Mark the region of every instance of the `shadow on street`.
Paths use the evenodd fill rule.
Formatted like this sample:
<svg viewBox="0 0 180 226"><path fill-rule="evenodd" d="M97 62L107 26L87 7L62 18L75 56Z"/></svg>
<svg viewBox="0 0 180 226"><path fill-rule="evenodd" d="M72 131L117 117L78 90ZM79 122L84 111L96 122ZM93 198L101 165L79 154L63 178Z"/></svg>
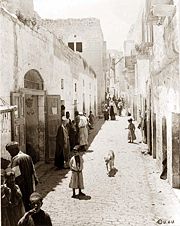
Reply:
<svg viewBox="0 0 180 226"><path fill-rule="evenodd" d="M36 188L36 191L42 194L43 198L50 192L55 190L57 186L61 184L64 178L67 178L67 175L69 171L69 169L67 169L57 170L56 167L54 167L42 177L40 179L39 183Z"/></svg>
<svg viewBox="0 0 180 226"><path fill-rule="evenodd" d="M57 186L63 183L63 179L67 178L67 175L69 171L69 169L65 169L59 170L58 171L56 167L54 167L54 162L50 162L49 164L43 164L38 168L37 169L37 174L39 178L39 183L36 187L36 191L42 194L43 198L50 192L55 190ZM96 122L94 129L92 129L90 135L89 133L88 141L89 143L88 148L101 128L102 124L103 126L104 120L102 119L98 119ZM83 200L88 200L92 198L89 196L84 196L86 197L81 197L78 199ZM83 154L90 153L94 151L92 150L86 150L88 151L81 153Z"/></svg>

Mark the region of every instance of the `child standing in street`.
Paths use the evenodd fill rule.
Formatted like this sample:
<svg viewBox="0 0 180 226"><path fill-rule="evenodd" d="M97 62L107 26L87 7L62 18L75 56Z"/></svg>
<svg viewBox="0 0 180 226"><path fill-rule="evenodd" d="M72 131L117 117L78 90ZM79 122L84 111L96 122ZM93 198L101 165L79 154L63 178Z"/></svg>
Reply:
<svg viewBox="0 0 180 226"><path fill-rule="evenodd" d="M127 142L132 143L133 143L134 140L136 140L135 131L135 126L132 122L132 118L131 117L128 121L129 123L128 128L129 130L128 135L128 139L129 141Z"/></svg>
<svg viewBox="0 0 180 226"><path fill-rule="evenodd" d="M81 190L82 189L84 189L83 176L82 172L83 168L83 159L79 152L79 145L76 145L73 150L74 154L70 160L69 165L72 172L71 178L70 182L69 187L73 189L73 193L72 198L76 198L76 196L75 189L79 189L79 193L78 196L85 196L84 192L83 194Z"/></svg>

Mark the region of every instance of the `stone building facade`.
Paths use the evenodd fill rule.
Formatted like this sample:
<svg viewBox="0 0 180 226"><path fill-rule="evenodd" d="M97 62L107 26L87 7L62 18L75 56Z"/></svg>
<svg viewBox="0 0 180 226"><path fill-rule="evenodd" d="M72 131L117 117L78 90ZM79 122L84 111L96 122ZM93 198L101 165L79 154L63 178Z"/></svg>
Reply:
<svg viewBox="0 0 180 226"><path fill-rule="evenodd" d="M45 20L41 21L41 24L52 32L56 34L57 38L63 40L64 43L76 52L78 52L87 62L91 66L95 72L97 76L98 98L98 102L97 104L99 113L101 110L101 104L105 98L105 70L106 48L106 43L105 43L99 20L95 18L86 18L84 19L69 19Z"/></svg>
<svg viewBox="0 0 180 226"><path fill-rule="evenodd" d="M180 87L179 54L179 25L179 1L161 0L149 0L151 1L146 1L137 24L140 24L141 29L134 29L134 38L136 54L137 61L135 65L135 90L138 90L137 100L136 102L137 108L147 113L146 123L147 121L146 141L148 145L149 152L156 160L161 172L163 172L163 177L167 178L172 187L180 188L180 104ZM166 173L166 161L167 163L167 176Z"/></svg>
<svg viewBox="0 0 180 226"><path fill-rule="evenodd" d="M5 149L5 144L11 140L17 140L20 144L22 150L27 152L28 147L35 156L36 160L43 159L47 161L54 158L55 144L55 138L58 127L61 121L61 104L65 105L65 110L70 112L72 120L73 119L75 110L83 111L84 109L88 114L90 110L97 112L97 77L94 71L86 62L83 57L69 48L59 39L45 28L38 24L35 20L28 16L26 17L25 5L20 11L21 16L12 14L4 8L0 8L0 22L1 30L0 37L1 53L0 57L1 67L0 71L1 80L0 97L10 105L17 105L18 109L10 114L6 118L1 114L1 125L6 125L6 128L1 126L1 157L9 158Z"/></svg>
<svg viewBox="0 0 180 226"><path fill-rule="evenodd" d="M150 115L152 123L152 136L155 138L152 143L152 152L154 157L156 157L158 164L163 172L163 161L167 159L167 177L170 183L174 187L180 187L180 111L180 82L179 59L179 14L178 16L179 10L178 1L166 1L166 4L158 6L155 3L152 17L157 23L153 27L154 42L153 49L153 57L151 63L151 81L149 82L151 85L151 90L152 95L150 96L152 104L150 105L151 115ZM154 19L158 16L158 21ZM155 131L156 136L153 135Z"/></svg>
<svg viewBox="0 0 180 226"><path fill-rule="evenodd" d="M112 50L107 50L106 69L106 91L107 95L113 98L113 96L117 99L119 99L121 97L126 97L127 83L125 79L124 69L125 65L123 52L111 49Z"/></svg>

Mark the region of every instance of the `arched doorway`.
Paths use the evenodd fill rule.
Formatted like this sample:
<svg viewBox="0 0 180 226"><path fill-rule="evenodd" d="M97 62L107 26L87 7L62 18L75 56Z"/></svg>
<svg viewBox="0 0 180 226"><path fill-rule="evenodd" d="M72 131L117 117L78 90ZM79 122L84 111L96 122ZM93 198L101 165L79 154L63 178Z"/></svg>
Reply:
<svg viewBox="0 0 180 226"><path fill-rule="evenodd" d="M25 129L26 137L25 135L26 153L29 154L32 158L34 163L38 162L40 159L44 158L44 132L45 134L44 127L45 120L44 113L44 95L43 86L44 88L43 80L40 74L37 70L31 69L26 73L24 77L25 99Z"/></svg>
<svg viewBox="0 0 180 226"><path fill-rule="evenodd" d="M24 88L33 89L39 90L43 90L43 80L40 74L37 70L32 69L30 70L25 74L24 79Z"/></svg>

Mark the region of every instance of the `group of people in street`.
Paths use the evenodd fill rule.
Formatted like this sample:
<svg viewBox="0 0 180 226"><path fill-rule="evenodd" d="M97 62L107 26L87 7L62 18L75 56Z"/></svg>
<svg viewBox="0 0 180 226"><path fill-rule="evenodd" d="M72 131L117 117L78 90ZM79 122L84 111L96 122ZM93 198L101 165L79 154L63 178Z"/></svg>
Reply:
<svg viewBox="0 0 180 226"><path fill-rule="evenodd" d="M42 196L36 192L36 185L38 184L38 180L34 166L33 162L30 156L22 152L19 148L19 143L14 141L6 144L6 150L10 153L11 159L9 166L5 169L1 169L1 226L38 226L42 225L47 226L52 226L51 220L49 214L44 212L41 208L42 204Z"/></svg>
<svg viewBox="0 0 180 226"><path fill-rule="evenodd" d="M57 168L58 169L70 168L69 163L70 158L73 154L73 150L76 145L79 145L79 149L83 152L87 150L88 142L88 138L89 130L94 128L94 124L95 118L91 110L90 113L88 117L87 118L86 113L75 111L75 116L74 120L71 121L69 112L66 112L66 114L62 116L62 123L59 127L57 133L56 140L56 144L55 159L54 164Z"/></svg>
<svg viewBox="0 0 180 226"><path fill-rule="evenodd" d="M1 166L1 226L51 226L52 224L51 219L48 213L44 212L41 208L43 201L42 195L36 192L36 186L39 182L32 158L20 150L19 143L14 140L6 145L6 149L11 157L11 161L7 161L7 165L3 170ZM88 131L94 128L95 118L91 110L88 117L81 112L76 111L74 120L71 121L69 112L62 116L62 124L59 126L56 138L56 151L54 164L59 169L68 168L72 171L72 175L69 187L73 189L73 198L76 197L75 189L79 190L78 196L84 196L85 194L81 191L84 187L82 171L83 167L83 161L82 154L87 150L88 142Z"/></svg>
<svg viewBox="0 0 180 226"><path fill-rule="evenodd" d="M52 224L51 219L48 213L44 212L41 208L43 201L42 195L36 192L36 186L39 182L36 173L34 165L31 157L20 150L18 142L12 141L6 145L6 150L10 153L11 159L9 166L5 170L1 169L1 226L51 226ZM71 170L71 177L69 186L72 190L72 198L75 198L86 195L81 191L84 189L83 172L83 153L87 150L88 142L88 131L94 128L95 117L91 111L88 118L85 113L76 111L74 120L71 121L69 112L67 112L62 117L62 123L58 129L56 139L56 148L54 165L59 169L67 168ZM131 114L129 114L128 136L128 142L133 144L135 139L136 141L135 128ZM112 100L109 104L104 106L109 108L111 120L115 120L116 104ZM138 126L139 130L145 124L140 123ZM76 189L78 189L78 194L76 194ZM107 115L103 116L107 118Z"/></svg>
<svg viewBox="0 0 180 226"><path fill-rule="evenodd" d="M62 124L59 126L56 138L56 144L55 159L54 164L57 168L55 169L70 169L72 173L71 178L69 185L73 192L72 198L75 198L86 195L81 191L84 189L83 175L82 173L83 167L83 161L82 154L87 150L88 142L88 138L89 130L94 128L95 118L91 110L87 118L86 113L75 111L75 118L71 121L70 117L70 113L68 112L64 115L62 115ZM80 190L79 191L78 195L76 195L76 189Z"/></svg>
<svg viewBox="0 0 180 226"><path fill-rule="evenodd" d="M126 112L125 114L125 102L123 98L116 99L114 96L113 98L111 98L107 99L104 105L103 104L103 108L104 120L116 120L116 115L123 116L125 116Z"/></svg>

